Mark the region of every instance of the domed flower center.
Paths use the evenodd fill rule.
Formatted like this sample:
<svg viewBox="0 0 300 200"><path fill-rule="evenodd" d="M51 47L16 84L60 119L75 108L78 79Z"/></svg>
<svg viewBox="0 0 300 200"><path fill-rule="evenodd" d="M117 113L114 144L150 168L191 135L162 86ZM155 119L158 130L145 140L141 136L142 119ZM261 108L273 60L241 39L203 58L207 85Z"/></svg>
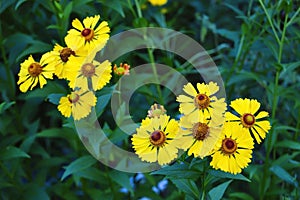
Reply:
<svg viewBox="0 0 300 200"><path fill-rule="evenodd" d="M164 132L160 131L161 130L157 130L155 131L151 134L150 139L151 144L155 145L153 146L159 146L157 147L163 146L166 140L166 136L165 136Z"/></svg>
<svg viewBox="0 0 300 200"><path fill-rule="evenodd" d="M84 28L86 29L82 30L81 34L84 38L85 36L85 40L88 41L92 40L94 37L94 30L93 30L89 28Z"/></svg>
<svg viewBox="0 0 300 200"><path fill-rule="evenodd" d="M60 57L63 62L67 62L68 61L70 56L72 55L75 56L75 52L73 51L69 48L63 48L60 52Z"/></svg>
<svg viewBox="0 0 300 200"><path fill-rule="evenodd" d="M198 94L194 99L195 106L199 108L199 109L203 109L208 108L208 107L210 103L210 98L205 94Z"/></svg>
<svg viewBox="0 0 300 200"><path fill-rule="evenodd" d="M32 63L28 68L28 74L29 72L30 76L35 77L39 76L42 72L42 66L38 63Z"/></svg>
<svg viewBox="0 0 300 200"><path fill-rule="evenodd" d="M93 77L91 76L95 75L95 66L91 63L87 63L83 65L82 64L81 70L82 74L86 77Z"/></svg>
<svg viewBox="0 0 300 200"><path fill-rule="evenodd" d="M222 143L222 152L225 154L229 155L235 153L236 149L237 149L237 145L236 141L230 138L227 138L223 140Z"/></svg>
<svg viewBox="0 0 300 200"><path fill-rule="evenodd" d="M243 114L241 118L242 125L246 128L251 128L255 123L255 119L254 115L247 113L245 114Z"/></svg>
<svg viewBox="0 0 300 200"><path fill-rule="evenodd" d="M204 140L207 136L208 138L209 132L209 128L207 124L198 122L198 123L195 124L192 129L193 137L197 140Z"/></svg>
<svg viewBox="0 0 300 200"><path fill-rule="evenodd" d="M74 104L79 101L80 96L74 92L72 92L68 97L68 98L71 104L72 103Z"/></svg>
<svg viewBox="0 0 300 200"><path fill-rule="evenodd" d="M125 69L121 67L117 67L119 68L116 68L114 72L118 75L123 75L125 73Z"/></svg>

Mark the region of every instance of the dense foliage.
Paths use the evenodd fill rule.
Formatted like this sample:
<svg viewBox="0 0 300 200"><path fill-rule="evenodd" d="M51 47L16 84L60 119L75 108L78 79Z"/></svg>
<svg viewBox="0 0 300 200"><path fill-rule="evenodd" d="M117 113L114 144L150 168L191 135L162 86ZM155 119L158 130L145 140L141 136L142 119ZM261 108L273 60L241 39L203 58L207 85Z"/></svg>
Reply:
<svg viewBox="0 0 300 200"><path fill-rule="evenodd" d="M113 0L70 0L40 0L34 1L14 0L8 1L0 0L0 41L1 45L0 74L0 170L0 199L139 199L143 197L156 199L300 199L299 181L300 171L300 35L300 2L295 0L270 1L266 0L250 1L241 0L235 1L180 1L170 0L162 6L154 6L145 0L129 0L125 1ZM115 170L99 162L88 152L77 134L73 119L62 116L57 107L60 97L69 93L67 83L60 79L51 80L41 89L37 87L23 94L17 85L20 66L30 55L39 58L45 53L52 50L56 43L62 44L74 18L81 19L99 14L102 20L107 21L110 28L110 36L135 28L144 27L162 27L182 32L200 43L207 51L217 65L223 79L228 103L237 98L257 99L261 104L261 109L269 112L272 127L262 144L255 144L252 160L248 167L236 175L213 169L209 166L209 158L199 159L185 154L176 162L157 171L149 173L128 173ZM146 117L148 108L155 103L162 104L173 118L179 117L178 104L175 97L168 88L150 84L142 87L135 91L131 104L130 114L135 122L139 122ZM181 57L161 50L138 50L115 60L110 60L112 64L128 63L133 68L144 63L156 62L170 66L180 72L192 83L200 82L197 72ZM116 144L129 151L133 151L130 136L123 133L112 118L110 104L111 95L119 76L114 74L109 84L97 93L98 101L102 103L96 105L98 120L109 138ZM123 120L124 105L119 107L118 112L118 120Z"/></svg>

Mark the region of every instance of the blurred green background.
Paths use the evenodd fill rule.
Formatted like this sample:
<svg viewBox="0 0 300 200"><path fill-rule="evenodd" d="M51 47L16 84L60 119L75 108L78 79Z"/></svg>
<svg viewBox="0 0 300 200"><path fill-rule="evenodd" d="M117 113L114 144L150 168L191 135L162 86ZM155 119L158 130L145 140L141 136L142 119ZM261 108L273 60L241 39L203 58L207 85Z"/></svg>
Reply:
<svg viewBox="0 0 300 200"><path fill-rule="evenodd" d="M0 199L141 199L145 197L152 199L200 199L205 193L207 199L300 199L299 179L300 173L300 15L300 0L267 1L243 0L231 1L227 0L201 1L197 0L183 1L169 0L167 4L160 7L153 6L145 0L73 0L38 0L34 1L18 0L0 0L0 91ZM66 83L61 80L50 81L42 90L37 88L24 94L20 92L16 84L21 63L31 54L38 60L42 54L52 49L55 43L64 44L64 38L74 18L82 19L99 13L102 20L107 21L111 29L111 35L127 30L140 27L164 27L179 31L193 38L205 48L218 66L224 80L227 98L227 102L239 97L255 98L262 103L261 109L269 111L272 128L263 144L255 146L252 162L240 177L214 171L205 176L207 165L206 159L202 160L190 158L183 160L184 165L175 164L155 174L130 174L117 171L101 164L88 153L77 135L72 120L63 118L57 109L57 94L67 94ZM137 92L136 108L131 114L137 122L145 117L148 109L157 99L157 87L150 85ZM154 50L155 62L165 64L176 69L186 76L189 81L195 82L199 81L191 67L181 68L186 63L182 58L167 52ZM96 110L101 114L100 119L110 138L121 133L112 119L108 104L111 90L117 80L113 79L108 87L98 93L100 99L106 94L106 103ZM133 67L151 61L146 51L138 51L122 58ZM175 98L166 97L163 103L172 117L179 114ZM129 136L114 138L125 149L131 149ZM165 88L160 88L165 95L171 93Z"/></svg>

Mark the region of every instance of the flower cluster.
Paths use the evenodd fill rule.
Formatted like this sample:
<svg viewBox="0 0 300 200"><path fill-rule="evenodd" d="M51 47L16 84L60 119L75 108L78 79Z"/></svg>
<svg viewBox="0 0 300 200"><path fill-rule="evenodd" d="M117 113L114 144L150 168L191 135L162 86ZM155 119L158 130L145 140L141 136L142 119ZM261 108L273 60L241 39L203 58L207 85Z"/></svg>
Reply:
<svg viewBox="0 0 300 200"><path fill-rule="evenodd" d="M94 92L104 87L111 80L112 67L110 62L106 60L101 63L94 59L97 52L101 50L108 41L110 29L107 22L100 22L100 15L96 15L92 17L86 17L83 21L83 23L76 19L72 20L72 27L64 39L65 47L55 43L53 50L42 55L40 61L35 61L31 55L21 65L18 84L21 92L26 92L30 89L31 90L39 83L41 89L47 83L47 79L53 79L53 74L59 79L65 79L68 83L70 93L60 98L58 109L64 117L69 117L72 115L76 121L89 115L93 106L95 106L97 99L94 94ZM126 72L128 75L129 65L126 65Z"/></svg>
<svg viewBox="0 0 300 200"><path fill-rule="evenodd" d="M271 129L270 122L265 119L269 114L265 111L258 112L260 104L257 100L251 99L237 99L229 103L234 112L227 111L227 105L224 98L217 98L216 94L219 90L219 86L216 83L210 82L208 84L198 83L195 88L190 82L183 87L184 94L178 96L176 100L180 103L179 110L182 115L179 121L172 119L166 115L166 111L163 106L154 104L148 112L148 116L144 119L132 138L133 148L138 156L144 161L151 162L158 162L160 165L169 164L177 158L180 149L187 151L187 155L197 157L201 159L207 156L211 156L211 160L210 164L213 168L218 169L235 174L240 173L251 161L254 146L253 137L259 143L266 137L266 133Z"/></svg>

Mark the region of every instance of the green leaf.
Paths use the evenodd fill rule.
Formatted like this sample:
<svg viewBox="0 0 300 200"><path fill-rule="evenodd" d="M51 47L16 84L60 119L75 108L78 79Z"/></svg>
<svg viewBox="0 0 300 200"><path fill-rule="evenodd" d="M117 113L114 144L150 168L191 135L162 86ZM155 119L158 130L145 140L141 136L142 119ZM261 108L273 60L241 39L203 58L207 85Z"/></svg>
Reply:
<svg viewBox="0 0 300 200"><path fill-rule="evenodd" d="M103 113L105 108L110 101L111 97L112 94L110 93L111 94L106 94L98 97L97 102L95 108L97 114L97 118L98 117Z"/></svg>
<svg viewBox="0 0 300 200"><path fill-rule="evenodd" d="M47 129L40 132L36 134L38 138L39 137L54 138L63 138L70 139L74 137L74 135L76 135L73 129L69 128L50 128L52 129Z"/></svg>
<svg viewBox="0 0 300 200"><path fill-rule="evenodd" d="M38 88L38 87L33 90L26 93L21 96L22 99L26 99L27 100L33 98L41 98L46 99L50 94L61 93L65 94L66 93L66 89L60 84L57 82L55 82L48 80L46 85L42 88Z"/></svg>
<svg viewBox="0 0 300 200"><path fill-rule="evenodd" d="M116 11L124 18L125 16L122 5L121 6L122 1L116 0L102 0L100 1L104 4L103 5L111 8Z"/></svg>
<svg viewBox="0 0 300 200"><path fill-rule="evenodd" d="M232 179L241 180L249 182L251 182L251 180L250 180L241 174L236 174L236 175L229 173L217 170L208 170L208 173L214 176L221 178L225 178Z"/></svg>
<svg viewBox="0 0 300 200"><path fill-rule="evenodd" d="M133 187L130 182L128 174L124 173L126 172L115 171L111 171L109 175L112 180L116 183L125 188L129 191L130 191L131 194L134 195Z"/></svg>
<svg viewBox="0 0 300 200"><path fill-rule="evenodd" d="M44 188L40 186L35 183L31 183L33 184L27 184L22 194L22 199L35 200L48 200L50 199L47 193Z"/></svg>
<svg viewBox="0 0 300 200"><path fill-rule="evenodd" d="M164 175L168 177L166 178L179 179L196 179L201 175L200 171L194 169L190 169L188 165L182 164L177 164L176 162L176 164L169 166L164 167L159 170L152 172L151 175Z"/></svg>
<svg viewBox="0 0 300 200"><path fill-rule="evenodd" d="M17 62L22 58L31 54L37 53L41 53L49 51L52 47L50 44L39 41L35 41L31 46L27 48L20 54L18 56L16 59Z"/></svg>
<svg viewBox="0 0 300 200"><path fill-rule="evenodd" d="M20 6L22 4L28 0L19 0L16 4L14 9L17 10Z"/></svg>
<svg viewBox="0 0 300 200"><path fill-rule="evenodd" d="M290 140L284 140L279 142L278 142L274 145L277 147L281 147L290 149L299 150L300 150L300 142L298 142Z"/></svg>
<svg viewBox="0 0 300 200"><path fill-rule="evenodd" d="M11 106L15 104L14 100L13 102L2 102L0 105L0 114L3 114L5 110L6 110L11 107Z"/></svg>
<svg viewBox="0 0 300 200"><path fill-rule="evenodd" d="M216 200L220 200L223 196L225 191L229 185L232 181L233 180L230 180L226 182L219 185L215 187L211 190L209 191L208 195L209 195L211 199Z"/></svg>
<svg viewBox="0 0 300 200"><path fill-rule="evenodd" d="M110 184L106 181L107 176L106 178L105 174L101 171L99 170L102 170L94 167L90 167L86 169L80 171L75 174L74 175L74 179L78 179L78 182L80 178L83 178L100 183L102 185L106 185Z"/></svg>
<svg viewBox="0 0 300 200"><path fill-rule="evenodd" d="M254 200L254 198L248 194L247 193L239 192L235 192L233 193L229 193L230 200L231 199L235 199L250 200Z"/></svg>
<svg viewBox="0 0 300 200"><path fill-rule="evenodd" d="M71 163L66 167L63 167L66 169L62 176L61 180L63 180L68 176L75 173L88 168L97 162L97 160L91 156L87 155L89 156L84 156L80 158L77 159Z"/></svg>
<svg viewBox="0 0 300 200"><path fill-rule="evenodd" d="M281 167L277 165L270 167L270 171L271 171L277 176L281 179L285 181L290 184L295 185L293 186L298 187L298 183L296 177L292 177L286 170Z"/></svg>
<svg viewBox="0 0 300 200"><path fill-rule="evenodd" d="M56 105L58 105L61 97L66 95L61 93L60 93L57 93L53 94L49 94L47 98L49 101L50 102Z"/></svg>
<svg viewBox="0 0 300 200"><path fill-rule="evenodd" d="M0 160L4 160L16 158L30 158L30 156L26 153L20 149L16 147L12 146L9 146L7 147L3 150L1 151L0 156Z"/></svg>
<svg viewBox="0 0 300 200"><path fill-rule="evenodd" d="M193 180L187 179L170 179L170 181L172 181L177 188L185 193L190 196L194 198L192 199L198 199L200 195L199 188L198 190L197 186Z"/></svg>
<svg viewBox="0 0 300 200"><path fill-rule="evenodd" d="M15 3L15 1L13 0L9 1L1 1L0 6L0 14L4 11L11 5Z"/></svg>

